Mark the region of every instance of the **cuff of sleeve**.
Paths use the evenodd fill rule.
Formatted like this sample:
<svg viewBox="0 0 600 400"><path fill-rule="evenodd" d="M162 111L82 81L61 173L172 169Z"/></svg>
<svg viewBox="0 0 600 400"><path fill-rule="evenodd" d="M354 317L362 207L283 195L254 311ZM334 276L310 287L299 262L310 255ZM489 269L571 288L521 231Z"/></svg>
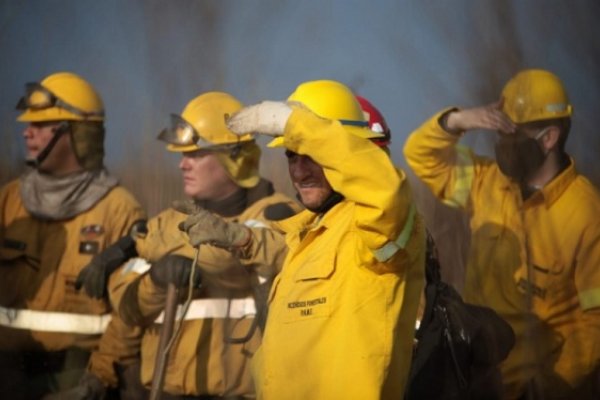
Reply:
<svg viewBox="0 0 600 400"><path fill-rule="evenodd" d="M451 107L443 110L434 115L427 123L429 126L429 131L434 134L435 138L441 140L447 141L453 143L457 143L464 134L464 131L458 131L457 133L453 133L453 131L449 131L442 123L443 123L442 119L450 113L459 109L455 107Z"/></svg>
<svg viewBox="0 0 600 400"><path fill-rule="evenodd" d="M464 130L458 130L450 129L447 125L447 120L450 114L459 110L457 107L453 107L449 109L447 109L441 113L437 119L438 125L447 133L451 134L451 135L460 137L464 134Z"/></svg>
<svg viewBox="0 0 600 400"><path fill-rule="evenodd" d="M378 261L385 262L395 255L398 250L405 248L412 234L415 222L416 208L413 202L410 206L407 218L403 228L396 240L387 242L385 245L373 252Z"/></svg>

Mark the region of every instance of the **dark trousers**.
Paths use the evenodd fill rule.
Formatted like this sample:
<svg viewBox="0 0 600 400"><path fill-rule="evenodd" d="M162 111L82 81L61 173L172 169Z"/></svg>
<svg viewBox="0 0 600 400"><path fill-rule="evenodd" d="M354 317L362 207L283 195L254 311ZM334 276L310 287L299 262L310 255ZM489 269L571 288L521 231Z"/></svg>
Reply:
<svg viewBox="0 0 600 400"><path fill-rule="evenodd" d="M76 386L86 369L90 353L80 349L75 348L56 352L0 352L0 399L28 400L39 399L44 395Z"/></svg>

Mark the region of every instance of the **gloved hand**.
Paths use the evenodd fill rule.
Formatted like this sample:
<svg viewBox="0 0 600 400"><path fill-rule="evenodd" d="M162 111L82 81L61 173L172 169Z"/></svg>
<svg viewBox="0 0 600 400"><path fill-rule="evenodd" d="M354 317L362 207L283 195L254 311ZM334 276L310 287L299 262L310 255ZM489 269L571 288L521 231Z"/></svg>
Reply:
<svg viewBox="0 0 600 400"><path fill-rule="evenodd" d="M152 265L149 272L152 282L159 287L166 289L169 283L173 283L177 288L188 287L193 260L189 258L179 255L168 254L162 257ZM201 279L199 272L195 271L194 281L193 283L194 287L200 287Z"/></svg>
<svg viewBox="0 0 600 400"><path fill-rule="evenodd" d="M199 208L191 202L174 202L173 207L177 210L186 214L190 214L186 220L179 224L179 229L187 233L192 246L196 247L202 244L209 244L226 249L239 248L245 246L251 238L251 234L249 228L242 224L226 221L221 217L204 209Z"/></svg>
<svg viewBox="0 0 600 400"><path fill-rule="evenodd" d="M80 380L78 385L70 389L51 394L46 395L41 399L46 400L102 400L106 397L107 388L97 376L87 371Z"/></svg>
<svg viewBox="0 0 600 400"><path fill-rule="evenodd" d="M250 106L245 107L230 117L227 122L228 128L236 134L243 135L249 132L255 132L271 136L282 136L288 119L292 111L291 103L274 101L263 101L263 102Z"/></svg>
<svg viewBox="0 0 600 400"><path fill-rule="evenodd" d="M105 296L106 292L106 285L108 278L112 272L130 258L137 256L137 252L135 248L135 241L128 235L120 239L115 243L93 257L90 263L83 268L80 272L75 283L75 287L78 291L82 287L91 298L101 298Z"/></svg>

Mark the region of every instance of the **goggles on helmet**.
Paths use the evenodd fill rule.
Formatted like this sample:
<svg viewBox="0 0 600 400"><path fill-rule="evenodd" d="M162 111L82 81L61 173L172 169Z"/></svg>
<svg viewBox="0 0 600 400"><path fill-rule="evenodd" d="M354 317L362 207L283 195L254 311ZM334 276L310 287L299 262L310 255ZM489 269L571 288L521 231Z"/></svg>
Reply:
<svg viewBox="0 0 600 400"><path fill-rule="evenodd" d="M62 100L42 85L36 82L31 82L25 84L26 90L26 95L20 98L16 106L16 109L21 110L25 110L29 109L34 110L41 110L53 107L61 108L84 118L93 117L104 117L104 111L94 112L90 112L84 111Z"/></svg>
<svg viewBox="0 0 600 400"><path fill-rule="evenodd" d="M158 136L158 139L169 144L180 147L195 146L199 149L222 150L227 150L239 146L239 143L235 143L215 144L207 140L188 122L180 116L176 114L171 114L170 116L171 120L170 127L162 130Z"/></svg>

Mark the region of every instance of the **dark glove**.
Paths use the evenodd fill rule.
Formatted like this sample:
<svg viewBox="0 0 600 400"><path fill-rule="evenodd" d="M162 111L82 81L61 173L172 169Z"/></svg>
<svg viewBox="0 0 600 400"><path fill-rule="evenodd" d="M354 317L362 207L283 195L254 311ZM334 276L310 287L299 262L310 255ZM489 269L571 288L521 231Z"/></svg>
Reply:
<svg viewBox="0 0 600 400"><path fill-rule="evenodd" d="M91 298L101 298L105 296L106 292L106 285L108 278L112 272L129 259L137 256L137 252L135 246L135 242L132 237L128 235L120 239L115 243L93 257L90 263L81 270L75 283L75 287L78 291L82 287Z"/></svg>
<svg viewBox="0 0 600 400"><path fill-rule="evenodd" d="M227 249L238 248L245 246L251 238L251 234L249 228L244 225L233 222L227 222L221 217L204 209L199 208L190 202L176 202L172 205L175 209L186 214L191 214L186 220L179 224L179 229L187 233L192 246L196 247L202 244L210 244L218 247Z"/></svg>
<svg viewBox="0 0 600 400"><path fill-rule="evenodd" d="M173 283L177 288L188 287L193 261L189 258L183 256L170 254L164 256L152 265L149 274L154 284L162 288L166 288L169 283ZM199 287L201 279L199 272L196 269L193 283L194 287Z"/></svg>
<svg viewBox="0 0 600 400"><path fill-rule="evenodd" d="M47 395L42 398L44 400L101 400L105 399L107 389L105 385L101 382L99 378L90 372L86 372L80 380L78 385L70 389Z"/></svg>

